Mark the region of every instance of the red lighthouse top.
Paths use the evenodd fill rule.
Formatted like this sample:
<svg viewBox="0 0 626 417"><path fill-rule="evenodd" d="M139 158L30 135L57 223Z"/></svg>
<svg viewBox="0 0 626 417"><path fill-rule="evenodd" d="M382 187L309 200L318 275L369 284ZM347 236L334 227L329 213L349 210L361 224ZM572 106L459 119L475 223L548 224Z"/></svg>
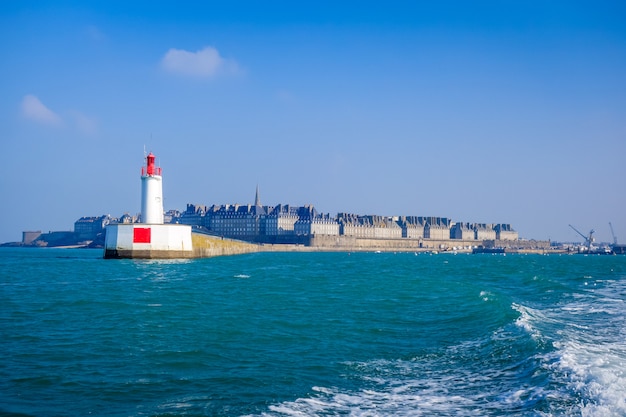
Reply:
<svg viewBox="0 0 626 417"><path fill-rule="evenodd" d="M146 157L146 166L142 168L142 176L154 176L156 175L161 176L161 168L159 167L155 167L155 155L150 152Z"/></svg>

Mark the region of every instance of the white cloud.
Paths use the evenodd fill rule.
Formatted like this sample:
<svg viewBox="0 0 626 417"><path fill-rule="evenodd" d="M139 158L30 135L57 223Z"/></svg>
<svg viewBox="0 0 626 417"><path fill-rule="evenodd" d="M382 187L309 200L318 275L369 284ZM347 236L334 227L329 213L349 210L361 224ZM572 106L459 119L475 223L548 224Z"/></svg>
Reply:
<svg viewBox="0 0 626 417"><path fill-rule="evenodd" d="M21 113L23 118L45 125L59 127L68 128L84 135L93 135L97 133L98 128L98 124L96 119L76 110L70 110L62 112L63 117L49 109L36 96L28 94L22 99L21 106Z"/></svg>
<svg viewBox="0 0 626 417"><path fill-rule="evenodd" d="M196 52L191 52L179 49L170 49L161 60L161 64L164 69L170 72L185 75L200 77L212 77L221 74L234 74L239 72L238 64L234 61L221 57L218 50L212 47L207 47Z"/></svg>
<svg viewBox="0 0 626 417"><path fill-rule="evenodd" d="M92 135L96 134L98 129L98 125L97 120L82 113L78 111L72 110L68 112L73 120L75 126L78 131L83 134L88 135Z"/></svg>
<svg viewBox="0 0 626 417"><path fill-rule="evenodd" d="M54 126L60 126L62 122L61 118L54 112L47 107L35 96L28 94L22 99L21 108L22 116L28 119L36 122Z"/></svg>

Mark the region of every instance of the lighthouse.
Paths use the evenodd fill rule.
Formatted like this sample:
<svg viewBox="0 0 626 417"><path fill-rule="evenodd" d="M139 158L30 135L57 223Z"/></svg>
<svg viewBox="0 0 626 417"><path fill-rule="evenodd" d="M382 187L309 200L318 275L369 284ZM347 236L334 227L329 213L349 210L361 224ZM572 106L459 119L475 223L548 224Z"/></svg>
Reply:
<svg viewBox="0 0 626 417"><path fill-rule="evenodd" d="M112 222L106 226L103 258L108 259L176 259L206 257L258 252L260 245L246 243L217 237L200 231L192 232L192 226L183 224L164 223L161 167L156 167L154 154L150 153L145 158L145 164L141 170L141 221L133 223L122 223ZM260 201L257 197L256 204L260 208Z"/></svg>
<svg viewBox="0 0 626 417"><path fill-rule="evenodd" d="M149 153L146 157L146 165L142 167L141 174L142 190L141 199L141 222L148 224L163 224L163 200L162 183L161 168L155 166L155 154Z"/></svg>
<svg viewBox="0 0 626 417"><path fill-rule="evenodd" d="M191 226L178 224L164 224L162 183L161 168L155 166L155 155L151 153L145 157L145 164L141 170L141 223L116 223L107 225L104 249L104 258L190 258L194 257Z"/></svg>

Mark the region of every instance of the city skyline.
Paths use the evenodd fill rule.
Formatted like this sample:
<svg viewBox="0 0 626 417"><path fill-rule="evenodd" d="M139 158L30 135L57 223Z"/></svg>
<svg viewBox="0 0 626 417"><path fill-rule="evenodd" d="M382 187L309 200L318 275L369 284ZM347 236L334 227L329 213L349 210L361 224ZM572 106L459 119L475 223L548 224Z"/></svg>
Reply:
<svg viewBox="0 0 626 417"><path fill-rule="evenodd" d="M19 241L23 230L70 230L75 219L85 215L119 214L140 208L140 171L144 148L155 153L163 169L164 209L182 209L187 204L232 203L251 204L255 185L260 185L263 202L312 204L323 213L442 216L459 221L511 224L525 238L560 241L581 240L568 224L585 233L594 228L597 240L611 242L610 221L620 242L626 242L626 194L620 179L626 178L626 6L620 2L455 2L442 3L410 2L341 4L328 3L216 4L192 3L187 5L113 2L103 4L45 2L5 4L0 12L1 85L0 110L0 193L0 242Z"/></svg>
<svg viewBox="0 0 626 417"><path fill-rule="evenodd" d="M294 215L305 220L318 220L324 222L331 222L338 225L347 222L354 222L366 227L379 227L378 222L391 222L402 228L408 225L432 225L437 226L444 225L450 236L443 238L452 241L462 238L452 236L455 228L475 230L501 230L514 233L519 240L545 242L549 241L527 237L519 237L519 232L514 225L507 223L479 222L468 219L455 219L438 216L427 216L415 214L399 214L382 215L374 213L345 212L327 213L318 211L314 204L298 205L283 202L270 204L263 204L260 197L259 186L257 185L253 202L239 203L187 203L186 208L173 208L163 211L165 224L176 223L200 226L210 232L217 232L211 228L207 229L202 218L206 215L208 218L216 214L232 219L259 215L259 209L261 209L260 217L271 217L283 215ZM89 224L106 220L105 224L128 223L143 223L141 213L127 210L122 214L115 214L83 215L77 220L73 222L73 227L66 230L54 230L45 228L41 230L30 229L21 231L23 236L53 234L78 233L77 224ZM584 242L590 234L594 236L592 242L599 244L613 244L613 239L604 241L596 239L596 231L581 231L568 224L578 237L568 241L550 240L554 243L560 243L567 244ZM7 241L0 244L20 243L18 241ZM248 239L235 235L230 235L226 237ZM411 239L417 239L417 236L402 236ZM490 239L476 237L475 240ZM510 235L503 240L511 240ZM232 227L237 227L235 220Z"/></svg>

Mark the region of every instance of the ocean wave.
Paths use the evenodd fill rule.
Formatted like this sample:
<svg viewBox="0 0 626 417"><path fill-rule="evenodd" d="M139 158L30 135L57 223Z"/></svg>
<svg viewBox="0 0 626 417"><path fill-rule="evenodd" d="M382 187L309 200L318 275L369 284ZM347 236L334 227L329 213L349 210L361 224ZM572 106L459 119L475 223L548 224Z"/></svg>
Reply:
<svg viewBox="0 0 626 417"><path fill-rule="evenodd" d="M308 396L271 405L262 417L347 415L352 416L466 416L481 415L606 417L626 415L626 345L623 325L626 314L623 302L596 290L586 298L572 297L573 302L547 308L533 308L515 303L511 306L520 316L510 325L499 329L487 337L469 341L409 360L380 360L346 363L348 379L361 381L351 388L314 386ZM611 317L603 324L599 317L592 318L593 326L586 322L589 314Z"/></svg>
<svg viewBox="0 0 626 417"><path fill-rule="evenodd" d="M626 376L623 371L626 367L626 347L623 343L606 343L599 345L570 340L557 344L559 360L555 365L556 371L566 379L566 384L570 390L577 393L582 399L580 406L580 412L582 416L626 416Z"/></svg>
<svg viewBox="0 0 626 417"><path fill-rule="evenodd" d="M446 348L439 352L419 356L410 360L380 360L346 363L348 379L359 381L357 389L344 389L337 387L314 387L308 397L271 405L263 417L278 416L316 416L339 415L362 416L441 416L510 415L536 415L537 410L548 410L546 389L549 379L546 371L542 372L538 356L534 350L534 342L522 332L516 331L515 327L507 326L486 337Z"/></svg>
<svg viewBox="0 0 626 417"><path fill-rule="evenodd" d="M520 305L512 306L521 314L516 323L536 338L540 338L550 344L553 350L550 354L544 356L542 366L551 373L554 386L560 386L558 401L565 403L563 396L567 397L570 405L566 413L557 415L577 415L585 417L626 415L626 326L626 305L620 295L626 293L626 284L622 281L606 281L601 283L595 282L592 289L574 294L569 300L554 306L535 309Z"/></svg>

